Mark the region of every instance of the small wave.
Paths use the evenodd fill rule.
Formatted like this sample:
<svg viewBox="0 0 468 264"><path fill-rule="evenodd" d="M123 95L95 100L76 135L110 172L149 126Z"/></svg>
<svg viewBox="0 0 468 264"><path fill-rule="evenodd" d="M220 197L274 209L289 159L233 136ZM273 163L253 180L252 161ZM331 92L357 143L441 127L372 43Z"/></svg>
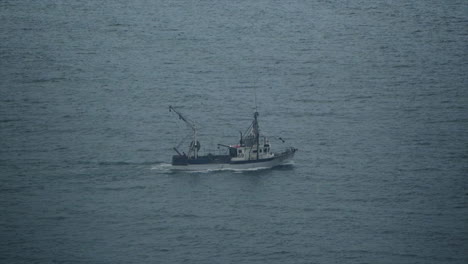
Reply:
<svg viewBox="0 0 468 264"><path fill-rule="evenodd" d="M52 83L64 81L67 79L64 78L44 78L40 79L35 79L30 81L30 83L41 83L52 82Z"/></svg>
<svg viewBox="0 0 468 264"><path fill-rule="evenodd" d="M113 27L127 27L132 25L127 24L115 23L111 23L113 24L109 24L108 26Z"/></svg>
<svg viewBox="0 0 468 264"><path fill-rule="evenodd" d="M289 170L293 169L294 165L295 165L294 161L291 161L280 165L278 165L272 168L274 170Z"/></svg>
<svg viewBox="0 0 468 264"><path fill-rule="evenodd" d="M147 186L137 185L136 186L132 186L114 187L105 187L101 188L101 190L110 191L115 191L132 190L145 189L146 187Z"/></svg>
<svg viewBox="0 0 468 264"><path fill-rule="evenodd" d="M137 151L142 152L151 152L155 150L150 149L146 149L140 148L142 149L137 149Z"/></svg>
<svg viewBox="0 0 468 264"><path fill-rule="evenodd" d="M268 255L272 256L276 256L280 255L280 256L285 255L289 255L293 254L289 251L282 250L280 251L275 251L268 254Z"/></svg>
<svg viewBox="0 0 468 264"><path fill-rule="evenodd" d="M15 122L21 121L21 119L2 119L1 121L0 119L0 123L4 123Z"/></svg>
<svg viewBox="0 0 468 264"><path fill-rule="evenodd" d="M409 68L413 66L406 64L400 64L398 65L394 65L393 68Z"/></svg>
<svg viewBox="0 0 468 264"><path fill-rule="evenodd" d="M180 214L176 214L172 215L172 217L177 218L199 218L200 216L194 214L184 213L178 213Z"/></svg>

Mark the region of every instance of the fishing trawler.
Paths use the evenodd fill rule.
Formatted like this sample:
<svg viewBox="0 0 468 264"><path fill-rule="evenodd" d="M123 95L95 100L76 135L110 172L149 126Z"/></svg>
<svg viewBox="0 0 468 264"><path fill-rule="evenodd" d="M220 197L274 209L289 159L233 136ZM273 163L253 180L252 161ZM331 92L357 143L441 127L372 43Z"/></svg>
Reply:
<svg viewBox="0 0 468 264"><path fill-rule="evenodd" d="M197 171L212 170L244 170L262 168L270 168L287 163L292 160L297 149L293 147L289 147L281 152L272 152L270 141L265 137L261 137L259 128L258 119L259 114L256 110L254 114L254 119L245 133L240 135L240 139L238 143L233 145L218 144L218 147L224 147L228 149L227 154L223 155L216 155L210 153L206 155L199 155L201 145L197 138L197 129L195 123L184 116L178 111L169 105L169 111L173 112L178 115L179 119L186 123L192 129L192 140L189 145L188 152L180 152L178 148L181 144L177 147L173 148L177 154L172 157L172 169L177 170ZM279 139L284 142L282 138Z"/></svg>

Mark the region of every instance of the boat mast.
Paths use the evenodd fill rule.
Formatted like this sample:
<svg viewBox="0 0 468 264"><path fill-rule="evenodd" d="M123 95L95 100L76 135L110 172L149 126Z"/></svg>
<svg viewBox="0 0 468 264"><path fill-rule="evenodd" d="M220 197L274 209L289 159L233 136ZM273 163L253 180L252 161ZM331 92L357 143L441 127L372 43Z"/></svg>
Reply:
<svg viewBox="0 0 468 264"><path fill-rule="evenodd" d="M257 118L259 114L257 111L254 114L253 130L253 134L254 132L257 147L256 156L257 161L259 158L259 127L258 123Z"/></svg>
<svg viewBox="0 0 468 264"><path fill-rule="evenodd" d="M255 137L257 147L256 152L256 158L258 161L259 157L259 129L258 122L257 118L259 114L258 112L257 99L256 86L254 87L255 101L255 110L254 115L253 130Z"/></svg>
<svg viewBox="0 0 468 264"><path fill-rule="evenodd" d="M190 144L188 156L190 157L191 152L193 151L194 153L194 158L196 159L198 156L198 151L200 147L200 146L197 140L197 130L195 124L191 121L187 120L181 113L176 110L171 106L169 106L169 111L172 112L172 111L178 115L179 119L183 121L192 129L193 133L193 140L191 144ZM176 152L178 152L180 156L180 154L176 148Z"/></svg>

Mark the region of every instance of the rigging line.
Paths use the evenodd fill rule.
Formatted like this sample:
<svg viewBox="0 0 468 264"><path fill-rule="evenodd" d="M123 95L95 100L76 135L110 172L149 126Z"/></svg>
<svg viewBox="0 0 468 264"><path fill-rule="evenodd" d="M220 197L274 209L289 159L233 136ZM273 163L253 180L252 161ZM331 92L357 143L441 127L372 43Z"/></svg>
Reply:
<svg viewBox="0 0 468 264"><path fill-rule="evenodd" d="M181 146L187 139L188 138L192 135L189 134L187 135L180 141L176 147L177 149L181 147Z"/></svg>
<svg viewBox="0 0 468 264"><path fill-rule="evenodd" d="M252 130L253 124L253 122L251 122L251 123L247 129L244 133L244 135L248 135L248 133Z"/></svg>

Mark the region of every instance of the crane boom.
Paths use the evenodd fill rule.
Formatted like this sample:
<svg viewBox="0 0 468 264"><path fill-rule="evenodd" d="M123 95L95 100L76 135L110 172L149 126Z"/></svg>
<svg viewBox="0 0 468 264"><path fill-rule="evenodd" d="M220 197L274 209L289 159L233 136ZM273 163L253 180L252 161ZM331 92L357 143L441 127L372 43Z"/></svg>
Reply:
<svg viewBox="0 0 468 264"><path fill-rule="evenodd" d="M196 132L196 127L194 123L188 120L179 112L171 106L169 106L169 111L172 112L172 111L178 115L179 119L183 121L195 132Z"/></svg>
<svg viewBox="0 0 468 264"><path fill-rule="evenodd" d="M200 149L200 145L198 141L197 140L197 129L194 123L195 122L190 121L186 118L178 111L171 106L169 106L169 111L172 112L172 111L178 115L179 119L185 122L193 131L193 140L189 148L188 155L190 158L193 151L193 157L196 158L198 157L198 150ZM179 151L176 150L176 152L180 155ZM180 147L180 142L179 145Z"/></svg>

